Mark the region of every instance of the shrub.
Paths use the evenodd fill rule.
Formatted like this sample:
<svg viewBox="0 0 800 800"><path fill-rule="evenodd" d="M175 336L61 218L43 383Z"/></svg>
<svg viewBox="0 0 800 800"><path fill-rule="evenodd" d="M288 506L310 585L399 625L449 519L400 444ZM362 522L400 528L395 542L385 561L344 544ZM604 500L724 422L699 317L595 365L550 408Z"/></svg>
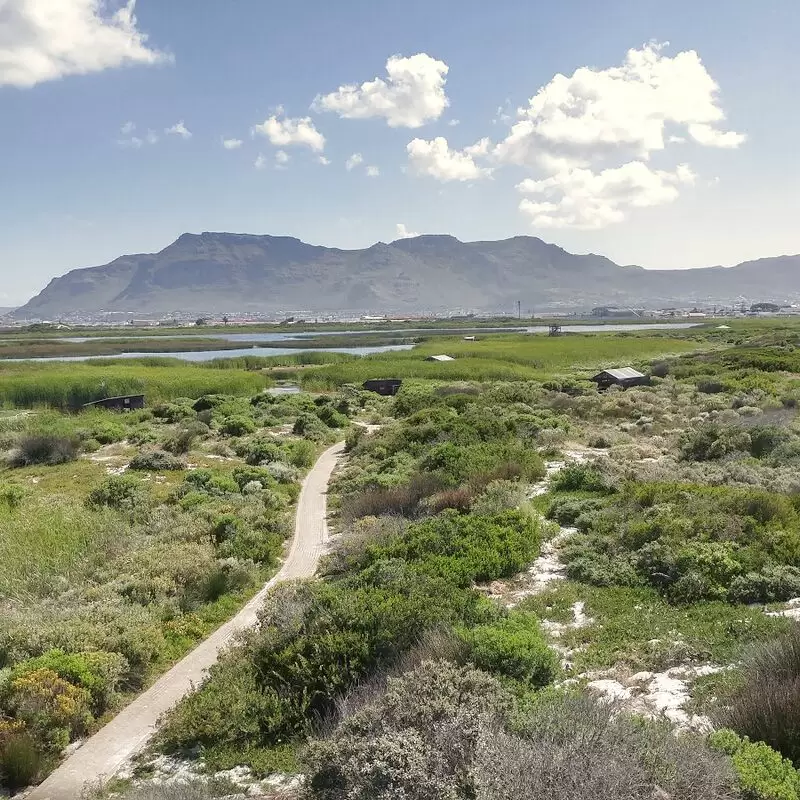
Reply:
<svg viewBox="0 0 800 800"><path fill-rule="evenodd" d="M252 418L242 415L238 415L225 418L220 425L220 430L223 435L236 437L246 435L252 433L256 430L256 425Z"/></svg>
<svg viewBox="0 0 800 800"><path fill-rule="evenodd" d="M345 452L352 452L356 447L366 436L366 430L363 426L355 425L348 430L345 439Z"/></svg>
<svg viewBox="0 0 800 800"><path fill-rule="evenodd" d="M316 458L316 449L312 441L302 440L290 442L288 445L288 460L291 465L302 469L309 468L313 465Z"/></svg>
<svg viewBox="0 0 800 800"><path fill-rule="evenodd" d="M447 509L454 509L463 513L469 512L472 503L473 495L468 487L458 487L460 488L447 489L434 495L428 499L427 504L431 512L435 514Z"/></svg>
<svg viewBox="0 0 800 800"><path fill-rule="evenodd" d="M76 437L62 436L51 434L29 434L21 437L11 458L12 465L18 467L34 465L56 465L66 463L77 459L79 450L79 442Z"/></svg>
<svg viewBox="0 0 800 800"><path fill-rule="evenodd" d="M743 680L740 687L733 692L725 707L716 713L720 722L742 736L752 740L765 742L796 765L800 764L800 625L795 624L787 633L772 641L756 645L742 667Z"/></svg>
<svg viewBox="0 0 800 800"><path fill-rule="evenodd" d="M181 459L176 456L166 452L157 450L150 450L138 453L132 460L129 465L129 469L137 471L176 471L186 469L186 463Z"/></svg>
<svg viewBox="0 0 800 800"><path fill-rule="evenodd" d="M469 647L469 657L478 668L516 680L534 687L543 687L552 681L558 669L556 653L550 648L535 615L523 612L511 612L507 617L495 623L476 627L465 631L463 636Z"/></svg>
<svg viewBox="0 0 800 800"><path fill-rule="evenodd" d="M595 467L588 465L568 465L555 474L551 481L551 490L556 491L576 491L609 492L609 487L603 474Z"/></svg>
<svg viewBox="0 0 800 800"><path fill-rule="evenodd" d="M39 656L16 665L11 674L12 681L39 670L50 670L60 678L90 693L94 714L102 713L107 707L128 667L126 659L118 653L99 652L67 653L59 649L53 649Z"/></svg>
<svg viewBox="0 0 800 800"><path fill-rule="evenodd" d="M478 739L472 767L475 800L517 800L521 798L558 798L562 800L651 800L655 798L672 798L676 800L735 800L738 796L733 772L726 757L708 746L702 736L676 732L668 722L651 722L626 716L612 703L577 694L553 695L540 698L511 733L498 727L484 729Z"/></svg>
<svg viewBox="0 0 800 800"><path fill-rule="evenodd" d="M107 507L125 511L131 511L143 505L147 499L147 491L141 481L132 476L124 475L107 477L101 484L93 489L87 498L87 505L92 508Z"/></svg>
<svg viewBox="0 0 800 800"><path fill-rule="evenodd" d="M34 782L39 772L41 763L41 757L33 739L29 734L22 732L13 734L6 738L0 737L0 785L4 785L13 792L26 788Z"/></svg>
<svg viewBox="0 0 800 800"><path fill-rule="evenodd" d="M505 480L491 481L479 496L474 499L472 509L475 514L486 516L501 513L505 511L519 508L527 499L525 487L518 482Z"/></svg>
<svg viewBox="0 0 800 800"><path fill-rule="evenodd" d="M471 759L482 725L509 712L511 702L498 683L481 671L456 667L446 662L428 661L403 677L390 679L385 694L341 723L330 739L313 741L305 756L310 797L322 800L388 800L399 797L433 800L472 796L469 791Z"/></svg>
<svg viewBox="0 0 800 800"><path fill-rule="evenodd" d="M293 433L311 440L320 442L324 441L328 438L330 429L316 414L308 413L301 413L297 418L293 427Z"/></svg>
<svg viewBox="0 0 800 800"><path fill-rule="evenodd" d="M347 522L366 516L380 516L386 514L396 514L411 518L418 514L421 501L434 494L442 488L441 480L432 475L415 475L408 484L386 488L371 489L345 499L342 504L342 516Z"/></svg>
<svg viewBox="0 0 800 800"><path fill-rule="evenodd" d="M746 800L800 800L800 773L794 768L793 764L763 742L752 742L746 737L742 739L732 731L723 729L712 734L709 739L711 746L730 756L737 775L739 786Z"/></svg>
<svg viewBox="0 0 800 800"><path fill-rule="evenodd" d="M330 405L325 405L318 409L316 413L319 418L327 427L335 429L347 427L349 424L349 419Z"/></svg>
<svg viewBox="0 0 800 800"><path fill-rule="evenodd" d="M263 465L278 461L284 461L284 453L278 442L270 439L255 439L246 445L244 453L244 457L247 463L251 465Z"/></svg>

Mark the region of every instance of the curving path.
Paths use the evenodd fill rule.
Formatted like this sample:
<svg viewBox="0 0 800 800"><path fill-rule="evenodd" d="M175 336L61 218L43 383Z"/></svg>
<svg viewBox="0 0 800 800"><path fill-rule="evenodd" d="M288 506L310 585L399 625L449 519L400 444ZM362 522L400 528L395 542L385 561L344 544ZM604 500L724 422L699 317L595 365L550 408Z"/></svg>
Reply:
<svg viewBox="0 0 800 800"><path fill-rule="evenodd" d="M287 557L281 569L235 617L220 627L125 708L119 714L64 761L45 781L28 794L26 800L82 800L85 785L98 786L113 777L130 758L143 748L156 730L158 719L203 680L206 670L216 662L220 653L238 632L256 624L258 612L268 591L277 583L285 580L308 577L314 574L327 537L326 508L326 493L329 479L343 451L344 443L338 443L323 453L305 478L297 506L294 537Z"/></svg>

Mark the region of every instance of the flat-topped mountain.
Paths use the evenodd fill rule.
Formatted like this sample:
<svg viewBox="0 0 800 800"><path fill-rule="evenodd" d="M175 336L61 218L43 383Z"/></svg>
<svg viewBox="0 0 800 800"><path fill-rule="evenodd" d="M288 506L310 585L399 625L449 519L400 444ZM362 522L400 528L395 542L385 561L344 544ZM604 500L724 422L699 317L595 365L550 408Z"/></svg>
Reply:
<svg viewBox="0 0 800 800"><path fill-rule="evenodd" d="M491 311L514 308L518 299L525 309L584 308L600 305L651 307L704 302L728 303L740 300L786 302L800 299L800 255L767 258L727 268L715 267L686 270L647 270L637 266L621 266L600 255L575 255L535 237L521 236L499 241L463 242L448 235L428 235L375 244L362 250L346 250L310 245L296 238L228 233L184 234L159 253L122 256L106 265L74 270L53 280L43 291L14 313L17 318L50 319L68 314L113 311L142 313L215 312L349 311L402 313L460 308Z"/></svg>

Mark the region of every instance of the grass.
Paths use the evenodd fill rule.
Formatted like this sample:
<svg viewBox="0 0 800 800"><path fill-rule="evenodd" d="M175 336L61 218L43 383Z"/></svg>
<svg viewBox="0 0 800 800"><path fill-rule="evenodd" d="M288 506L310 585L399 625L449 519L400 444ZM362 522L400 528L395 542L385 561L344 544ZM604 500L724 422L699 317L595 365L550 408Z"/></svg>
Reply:
<svg viewBox="0 0 800 800"><path fill-rule="evenodd" d="M219 393L245 395L257 394L269 384L264 374L236 369L223 370L198 364L191 364L175 359L152 359L101 360L78 363L38 362L0 362L0 406L22 408L51 407L65 410L77 408L86 403L107 397L131 394L145 394L148 405L178 397L198 397L202 395Z"/></svg>
<svg viewBox="0 0 800 800"><path fill-rule="evenodd" d="M383 377L418 378L436 380L487 381L548 380L561 376L576 379L589 378L593 370L609 365L642 365L657 357L685 352L696 348L698 343L680 339L606 334L568 335L557 337L518 334L493 336L474 342L444 337L419 345L410 351L375 354L345 364L306 370L301 379L304 387L324 390L350 383L358 384L370 378ZM445 352L454 357L455 361L443 363L425 361L426 356Z"/></svg>
<svg viewBox="0 0 800 800"><path fill-rule="evenodd" d="M716 602L706 602L677 607L666 603L651 589L600 588L566 581L546 593L526 599L520 606L523 610L532 611L542 618L565 623L572 622L572 605L578 601L585 601L585 612L595 624L565 632L559 642L569 648L584 647L573 658L576 672L622 666L634 672L642 670L662 670L685 663L702 664L729 664L741 656L748 646L788 628L790 623L784 619L765 616L761 609Z"/></svg>

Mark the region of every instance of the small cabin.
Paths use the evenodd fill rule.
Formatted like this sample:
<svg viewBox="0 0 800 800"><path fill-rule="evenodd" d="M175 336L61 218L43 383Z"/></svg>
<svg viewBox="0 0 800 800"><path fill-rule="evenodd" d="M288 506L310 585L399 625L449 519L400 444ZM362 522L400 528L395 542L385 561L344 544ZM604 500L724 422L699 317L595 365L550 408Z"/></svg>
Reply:
<svg viewBox="0 0 800 800"><path fill-rule="evenodd" d="M476 336L472 335L467 335L469 336L464 336L463 339L465 341L472 341L472 342L476 341Z"/></svg>
<svg viewBox="0 0 800 800"><path fill-rule="evenodd" d="M371 379L364 382L362 386L364 390L371 391L383 396L392 396L396 395L401 386L402 382L400 379Z"/></svg>
<svg viewBox="0 0 800 800"><path fill-rule="evenodd" d="M562 333L562 328L561 324L557 323L553 323L549 325L549 336L560 336Z"/></svg>
<svg viewBox="0 0 800 800"><path fill-rule="evenodd" d="M454 358L448 355L444 354L437 355L432 355L425 358L426 361L433 362L447 362L454 361Z"/></svg>
<svg viewBox="0 0 800 800"><path fill-rule="evenodd" d="M101 408L117 411L126 411L139 410L145 408L145 395L130 395L126 396L122 396L106 398L82 405L82 409Z"/></svg>
<svg viewBox="0 0 800 800"><path fill-rule="evenodd" d="M598 390L602 391L614 386L618 386L624 389L634 386L645 385L649 382L648 377L642 373L630 367L624 367L622 368L612 368L604 370L591 378L591 381L597 384Z"/></svg>

